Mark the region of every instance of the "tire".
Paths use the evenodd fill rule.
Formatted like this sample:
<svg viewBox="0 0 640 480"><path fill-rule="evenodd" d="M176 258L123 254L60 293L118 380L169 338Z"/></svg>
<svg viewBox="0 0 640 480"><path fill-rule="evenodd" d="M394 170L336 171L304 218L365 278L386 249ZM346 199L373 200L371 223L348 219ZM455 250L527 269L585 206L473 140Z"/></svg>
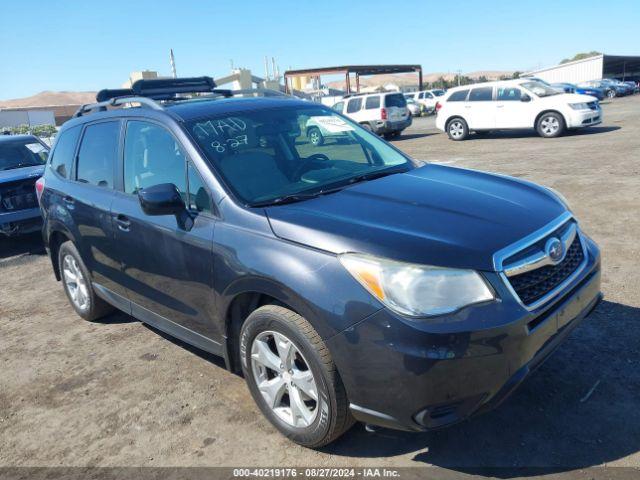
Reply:
<svg viewBox="0 0 640 480"><path fill-rule="evenodd" d="M240 351L242 368L246 382L255 401L264 415L282 434L297 444L311 448L318 448L330 443L347 431L354 423L344 387L326 346L316 331L303 317L284 307L275 305L267 305L254 310L244 323L240 333ZM292 352L289 356L280 354L280 350ZM282 350L276 349L276 339ZM295 409L299 415L294 415L294 405L298 405ZM317 400L313 399L314 386ZM296 362L286 360L292 357Z"/></svg>
<svg viewBox="0 0 640 480"><path fill-rule="evenodd" d="M464 140L468 137L469 133L468 125L465 120L459 117L455 117L448 122L446 129L448 137L452 140L456 141L460 141Z"/></svg>
<svg viewBox="0 0 640 480"><path fill-rule="evenodd" d="M617 95L616 91L613 89L611 89L607 91L606 94L609 99L612 99L616 97Z"/></svg>
<svg viewBox="0 0 640 480"><path fill-rule="evenodd" d="M96 295L91 283L91 277L74 244L70 241L66 241L60 246L58 254L58 262L62 283L69 302L79 316L88 321L95 321L107 315L116 309ZM73 286L75 283L75 291Z"/></svg>
<svg viewBox="0 0 640 480"><path fill-rule="evenodd" d="M554 112L547 112L540 116L536 125L536 130L541 137L548 138L552 138L560 136L564 132L566 128L564 119L561 114Z"/></svg>
<svg viewBox="0 0 640 480"><path fill-rule="evenodd" d="M373 130L369 123L365 122L360 124L364 129L372 133L373 133Z"/></svg>
<svg viewBox="0 0 640 480"><path fill-rule="evenodd" d="M315 127L312 127L308 130L307 135L312 145L316 146L320 146L324 144L324 138L319 128Z"/></svg>

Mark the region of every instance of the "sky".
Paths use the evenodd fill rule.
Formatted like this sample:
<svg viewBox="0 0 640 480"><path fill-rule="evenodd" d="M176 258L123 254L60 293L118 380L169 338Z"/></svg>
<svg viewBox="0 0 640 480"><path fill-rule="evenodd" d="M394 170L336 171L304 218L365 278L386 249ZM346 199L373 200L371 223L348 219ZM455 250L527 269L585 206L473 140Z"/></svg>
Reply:
<svg viewBox="0 0 640 480"><path fill-rule="evenodd" d="M174 48L178 76L210 75L215 78L229 74L231 61L237 67L251 68L255 75L264 76L264 56L275 57L282 71L288 68L309 68L344 64L399 63L420 63L425 73L485 70L527 70L552 65L579 52L595 50L611 54L640 55L640 0L592 0L473 1L451 1L308 0L162 1L138 0L122 1L22 0L3 3L0 13L0 99L23 97L45 90L87 91L119 86L126 81L130 72L147 69L170 75L169 49Z"/></svg>

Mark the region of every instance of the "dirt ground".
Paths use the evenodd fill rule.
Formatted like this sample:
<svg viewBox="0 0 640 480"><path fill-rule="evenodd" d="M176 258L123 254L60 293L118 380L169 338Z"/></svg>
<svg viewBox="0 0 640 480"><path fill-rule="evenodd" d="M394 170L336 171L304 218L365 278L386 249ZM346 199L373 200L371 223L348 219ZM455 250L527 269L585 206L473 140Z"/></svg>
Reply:
<svg viewBox="0 0 640 480"><path fill-rule="evenodd" d="M603 253L605 302L531 378L499 409L449 429L431 433L414 434L383 430L369 435L360 424L334 444L319 452L301 448L284 439L268 424L254 404L242 378L223 370L222 361L170 339L121 313L98 323L85 323L74 314L53 274L47 257L42 254L37 235L13 241L0 240L0 466L368 466L437 466L455 472L468 472L477 467L549 467L561 473L597 465L640 466L640 224L640 96L616 100L604 105L604 124L557 139L540 139L532 133L498 133L455 144L433 128L433 119L418 119L395 144L416 158L523 177L555 188L565 194L586 231L600 244Z"/></svg>

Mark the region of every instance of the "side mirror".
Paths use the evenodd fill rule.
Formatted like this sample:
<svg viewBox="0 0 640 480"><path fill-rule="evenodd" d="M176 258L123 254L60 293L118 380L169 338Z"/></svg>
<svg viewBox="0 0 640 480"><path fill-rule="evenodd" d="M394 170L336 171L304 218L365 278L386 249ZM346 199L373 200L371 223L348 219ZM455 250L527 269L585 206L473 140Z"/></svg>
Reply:
<svg viewBox="0 0 640 480"><path fill-rule="evenodd" d="M186 211L186 206L176 186L171 183L165 183L138 190L138 195L141 206L145 214L154 216L167 215L178 215Z"/></svg>
<svg viewBox="0 0 640 480"><path fill-rule="evenodd" d="M520 100L523 102L529 102L531 101L531 97L527 94L523 94Z"/></svg>

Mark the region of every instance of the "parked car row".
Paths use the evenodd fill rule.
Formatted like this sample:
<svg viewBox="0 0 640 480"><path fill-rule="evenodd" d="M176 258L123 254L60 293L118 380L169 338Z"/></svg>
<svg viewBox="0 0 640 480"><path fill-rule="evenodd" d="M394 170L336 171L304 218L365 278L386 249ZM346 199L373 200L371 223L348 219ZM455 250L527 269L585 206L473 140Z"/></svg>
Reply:
<svg viewBox="0 0 640 480"><path fill-rule="evenodd" d="M480 134L495 130L520 129L535 129L541 136L549 138L558 136L568 129L576 129L599 124L602 120L602 111L597 97L574 93L563 93L549 85L536 79L524 78L523 79L493 82L457 87L449 90L443 101L438 103L436 125L441 130L446 132L450 139L457 141L464 140L473 132Z"/></svg>
<svg viewBox="0 0 640 480"><path fill-rule="evenodd" d="M405 93L404 95L407 100L412 100L418 104L424 106L424 111L428 114L435 113L436 104L438 100L442 98L446 92L445 90L441 89L433 89L429 90L424 90L413 92Z"/></svg>
<svg viewBox="0 0 640 480"><path fill-rule="evenodd" d="M607 98L613 98L638 93L639 88L638 83L631 81L624 82L613 79L603 79L576 84L568 83L555 83L550 85L562 92L569 93L580 93L594 96L600 100Z"/></svg>

